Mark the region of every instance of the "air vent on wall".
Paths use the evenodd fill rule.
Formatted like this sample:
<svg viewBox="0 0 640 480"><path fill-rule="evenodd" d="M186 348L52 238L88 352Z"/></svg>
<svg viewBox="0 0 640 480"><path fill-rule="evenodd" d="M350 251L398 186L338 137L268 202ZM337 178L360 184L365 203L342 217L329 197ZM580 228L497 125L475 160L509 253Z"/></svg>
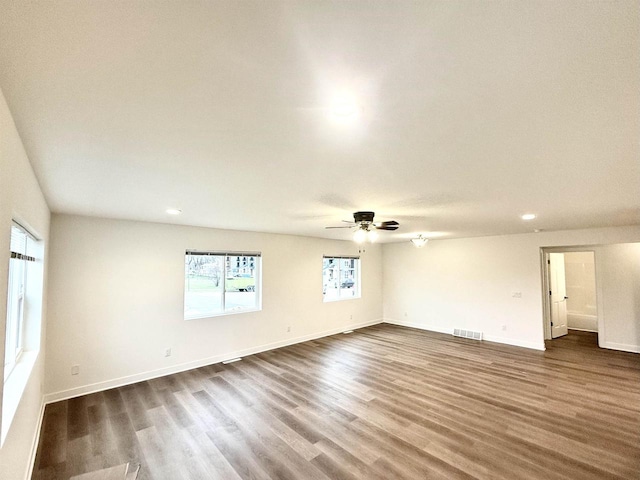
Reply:
<svg viewBox="0 0 640 480"><path fill-rule="evenodd" d="M459 337L467 338L475 340L482 340L482 332L478 332L461 329L455 328L453 334L454 336Z"/></svg>

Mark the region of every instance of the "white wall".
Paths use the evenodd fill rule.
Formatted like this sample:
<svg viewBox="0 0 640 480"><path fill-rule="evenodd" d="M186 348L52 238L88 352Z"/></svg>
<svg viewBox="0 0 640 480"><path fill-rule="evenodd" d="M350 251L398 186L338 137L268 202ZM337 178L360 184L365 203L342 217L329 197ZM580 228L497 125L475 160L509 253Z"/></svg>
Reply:
<svg viewBox="0 0 640 480"><path fill-rule="evenodd" d="M46 252L49 236L49 211L18 134L2 92L0 92L0 357L4 359L5 332L11 219L18 220L44 241L45 249L43 268L46 276ZM0 472L3 480L23 479L27 476L30 465L33 443L37 433L42 403L44 375L44 355L41 347L40 353L37 358L4 444L0 450ZM43 311L40 333L44 337L45 311ZM0 362L0 372L2 371L4 362Z"/></svg>
<svg viewBox="0 0 640 480"><path fill-rule="evenodd" d="M482 331L488 340L540 349L544 347L541 247L595 245L640 241L640 226L612 228L445 240L431 240L423 249L417 249L408 242L383 245L383 288L385 321L449 333L456 327ZM626 322L638 322L629 310L618 318Z"/></svg>
<svg viewBox="0 0 640 480"><path fill-rule="evenodd" d="M287 235L265 234L61 215L53 215L51 229L52 245L50 255L49 322L47 341L47 399L56 399L233 357L244 353L382 321L381 266L381 247L369 245L361 256L362 278L362 299L327 303L322 301L322 255L358 253L354 242L325 240ZM244 251L262 251L263 304L262 311L189 321L183 321L184 259L185 249ZM74 377L70 374L72 365L80 365L80 374ZM166 358L164 353L169 346L173 356Z"/></svg>
<svg viewBox="0 0 640 480"><path fill-rule="evenodd" d="M597 331L598 316L596 295L595 266L594 251L586 252L564 252L564 257L567 303L567 328L591 331Z"/></svg>
<svg viewBox="0 0 640 480"><path fill-rule="evenodd" d="M601 318L599 333L599 343L602 347L633 352L640 352L640 243L628 243L595 247L596 277L598 296L598 311Z"/></svg>

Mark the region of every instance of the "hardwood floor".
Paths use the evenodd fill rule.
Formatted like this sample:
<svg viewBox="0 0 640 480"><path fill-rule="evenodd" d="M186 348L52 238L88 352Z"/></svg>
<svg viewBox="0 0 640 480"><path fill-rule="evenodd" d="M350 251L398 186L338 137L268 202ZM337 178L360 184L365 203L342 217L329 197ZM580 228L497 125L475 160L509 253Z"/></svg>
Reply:
<svg viewBox="0 0 640 480"><path fill-rule="evenodd" d="M456 338L446 335L384 324L246 357L242 361L226 365L218 364L48 405L46 409L33 479L59 479L128 462L141 463L138 479L428 479L640 479L640 355L596 349L594 335L577 332L548 343L546 352Z"/></svg>

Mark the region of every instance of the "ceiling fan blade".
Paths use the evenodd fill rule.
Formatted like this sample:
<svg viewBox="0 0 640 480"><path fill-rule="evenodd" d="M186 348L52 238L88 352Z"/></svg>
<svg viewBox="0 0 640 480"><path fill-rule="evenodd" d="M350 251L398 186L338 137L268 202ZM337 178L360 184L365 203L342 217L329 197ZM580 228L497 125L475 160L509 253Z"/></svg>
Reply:
<svg viewBox="0 0 640 480"><path fill-rule="evenodd" d="M394 225L384 226L380 225L382 226L377 226L374 228L381 230L386 230L390 231L397 230L399 227L399 225Z"/></svg>
<svg viewBox="0 0 640 480"><path fill-rule="evenodd" d="M374 225L376 229L385 230L395 230L399 228L399 223L396 221L384 221Z"/></svg>
<svg viewBox="0 0 640 480"><path fill-rule="evenodd" d="M329 229L346 228L352 228L356 226L356 225L353 221L341 220L341 222L349 224L350 225L338 226L329 226L325 227L325 229Z"/></svg>
<svg viewBox="0 0 640 480"><path fill-rule="evenodd" d="M374 225L376 229L385 230L394 230L398 229L399 225L400 224L396 221L385 221Z"/></svg>

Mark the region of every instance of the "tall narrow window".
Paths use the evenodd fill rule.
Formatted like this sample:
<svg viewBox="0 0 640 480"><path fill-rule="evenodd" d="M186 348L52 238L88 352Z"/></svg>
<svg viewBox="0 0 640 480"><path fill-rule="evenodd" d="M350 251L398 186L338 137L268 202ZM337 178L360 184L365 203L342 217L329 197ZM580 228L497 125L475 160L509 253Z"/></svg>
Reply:
<svg viewBox="0 0 640 480"><path fill-rule="evenodd" d="M200 252L196 251L187 251L185 255L185 291L184 314L185 319L203 318L231 313L261 310L260 274L261 253Z"/></svg>
<svg viewBox="0 0 640 480"><path fill-rule="evenodd" d="M325 302L360 297L360 261L359 257L329 257L325 256L323 259L323 298Z"/></svg>
<svg viewBox="0 0 640 480"><path fill-rule="evenodd" d="M14 224L11 229L11 240L10 247L11 253L9 269L7 305L4 370L6 379L12 371L18 360L23 350L25 307L25 294L27 282L27 262L35 261L32 250L34 240L21 226Z"/></svg>

